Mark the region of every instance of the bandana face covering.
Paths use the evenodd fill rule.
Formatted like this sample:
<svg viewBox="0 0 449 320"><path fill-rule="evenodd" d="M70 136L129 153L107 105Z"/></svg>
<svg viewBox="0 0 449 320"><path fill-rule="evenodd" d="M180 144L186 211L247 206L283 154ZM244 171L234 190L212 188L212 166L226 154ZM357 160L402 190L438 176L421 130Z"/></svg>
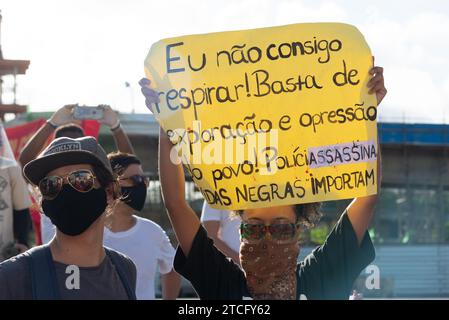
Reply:
<svg viewBox="0 0 449 320"><path fill-rule="evenodd" d="M246 276L247 285L253 299L260 300L272 299L273 300L296 300L296 287L297 281L296 277L297 261L299 253L299 246L296 240L288 243L280 243L276 241L264 239L256 243L241 242L240 257L241 264Z"/></svg>

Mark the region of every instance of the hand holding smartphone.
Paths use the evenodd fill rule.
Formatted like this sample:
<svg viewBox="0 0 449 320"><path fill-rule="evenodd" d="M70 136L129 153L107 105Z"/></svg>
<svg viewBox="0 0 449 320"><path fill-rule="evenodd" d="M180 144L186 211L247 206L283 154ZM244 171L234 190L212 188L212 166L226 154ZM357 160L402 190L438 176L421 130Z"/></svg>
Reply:
<svg viewBox="0 0 449 320"><path fill-rule="evenodd" d="M103 119L104 116L104 112L103 107L97 106L76 106L73 112L73 116L75 119L82 120L88 119L97 120Z"/></svg>

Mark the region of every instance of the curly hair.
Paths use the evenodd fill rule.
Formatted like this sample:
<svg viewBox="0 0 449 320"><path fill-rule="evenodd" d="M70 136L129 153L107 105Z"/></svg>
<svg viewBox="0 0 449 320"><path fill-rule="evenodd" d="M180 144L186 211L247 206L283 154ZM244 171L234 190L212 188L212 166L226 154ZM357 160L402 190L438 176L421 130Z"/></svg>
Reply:
<svg viewBox="0 0 449 320"><path fill-rule="evenodd" d="M318 223L322 216L322 212L320 211L322 203L320 202L311 203L294 205L294 209L296 216L297 223L299 223L302 227L306 229L313 228Z"/></svg>

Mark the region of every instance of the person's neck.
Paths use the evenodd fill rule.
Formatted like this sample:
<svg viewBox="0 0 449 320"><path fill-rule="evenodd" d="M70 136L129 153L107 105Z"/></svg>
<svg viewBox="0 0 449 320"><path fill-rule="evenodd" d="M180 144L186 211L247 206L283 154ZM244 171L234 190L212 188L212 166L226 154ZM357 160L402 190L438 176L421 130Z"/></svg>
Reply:
<svg viewBox="0 0 449 320"><path fill-rule="evenodd" d="M50 243L50 247L53 258L53 260L64 264L72 265L76 265L80 267L94 267L100 265L106 255L103 246L103 238L104 218L100 216L88 229L78 236L67 236L57 229L56 235Z"/></svg>
<svg viewBox="0 0 449 320"><path fill-rule="evenodd" d="M136 222L136 218L133 214L135 210L125 204L120 202L114 208L112 214L109 219L108 227L111 232L121 232L126 231L130 229L135 226Z"/></svg>

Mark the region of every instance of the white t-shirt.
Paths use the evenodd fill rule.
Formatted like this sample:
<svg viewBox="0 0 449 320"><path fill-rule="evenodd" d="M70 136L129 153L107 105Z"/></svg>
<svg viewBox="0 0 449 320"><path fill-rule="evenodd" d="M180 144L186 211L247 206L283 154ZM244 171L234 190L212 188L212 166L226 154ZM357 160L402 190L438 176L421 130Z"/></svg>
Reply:
<svg viewBox="0 0 449 320"><path fill-rule="evenodd" d="M144 300L155 299L155 275L158 267L161 274L166 274L173 270L173 262L175 254L175 250L171 244L164 230L157 224L147 219L135 216L137 222L133 227L126 231L113 233L107 228L105 228L104 237L104 245L122 253L129 257L136 264L137 274L136 295L138 300Z"/></svg>
<svg viewBox="0 0 449 320"><path fill-rule="evenodd" d="M4 165L11 160L5 159L0 159L0 261L2 260L1 255L1 248L14 240L13 229L13 210L23 210L29 208L31 205L31 200L28 192L27 185L22 175L20 166L16 165Z"/></svg>
<svg viewBox="0 0 449 320"><path fill-rule="evenodd" d="M220 221L220 227L218 233L218 238L228 245L231 249L238 253L240 249L240 236L239 231L241 219L238 217L230 216L231 211L223 210L219 210L211 208L205 200L203 206L201 218L201 222L208 221Z"/></svg>

